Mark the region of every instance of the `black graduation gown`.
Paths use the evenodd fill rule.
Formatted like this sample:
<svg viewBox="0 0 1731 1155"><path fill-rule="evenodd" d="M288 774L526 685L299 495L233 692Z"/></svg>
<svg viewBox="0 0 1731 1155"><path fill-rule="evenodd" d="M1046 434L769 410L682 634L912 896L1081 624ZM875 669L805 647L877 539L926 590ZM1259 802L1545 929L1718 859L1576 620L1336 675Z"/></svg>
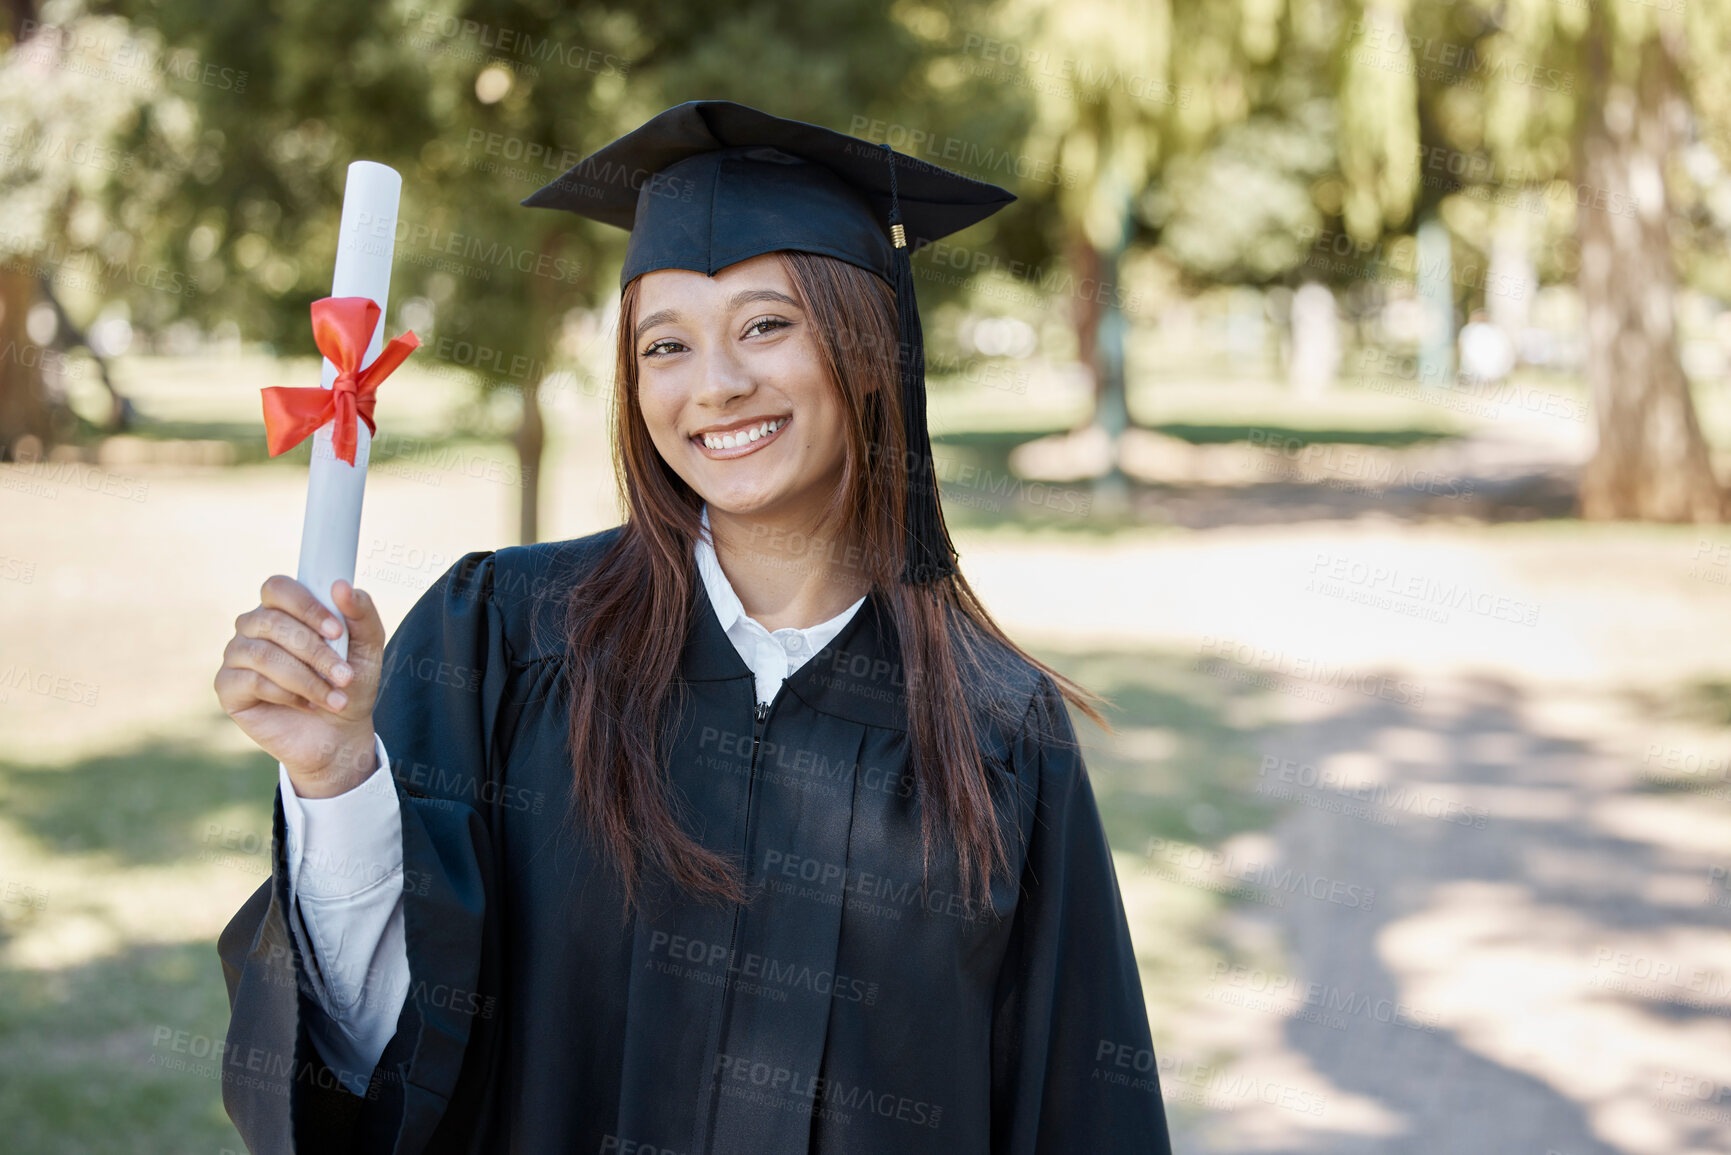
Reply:
<svg viewBox="0 0 1731 1155"><path fill-rule="evenodd" d="M468 554L428 589L389 640L375 722L389 753L402 816L409 996L365 1098L346 1091L313 1048L305 1024L324 1013L304 987L308 966L285 922L286 862L281 794L274 810L273 874L230 921L218 943L232 1011L223 1062L225 1107L254 1155L300 1152L568 1152L667 1155L1168 1153L1169 1143L1139 977L1108 846L1065 706L1048 676L1007 655L1002 674L1023 724L981 729L1017 883L995 880L993 917L956 892L954 865L936 859L922 891L919 819L907 758L906 709L892 623L874 594L827 646L787 679L759 728L752 674L723 631L693 566L697 598L680 668L686 703L665 724L666 770L687 808L681 822L707 846L746 863L752 898L745 906L704 905L663 886L626 922L618 885L592 848L561 826L567 791L561 644L543 591L569 586L621 530L617 527L582 539ZM1069 745L1033 735L1042 719Z"/></svg>

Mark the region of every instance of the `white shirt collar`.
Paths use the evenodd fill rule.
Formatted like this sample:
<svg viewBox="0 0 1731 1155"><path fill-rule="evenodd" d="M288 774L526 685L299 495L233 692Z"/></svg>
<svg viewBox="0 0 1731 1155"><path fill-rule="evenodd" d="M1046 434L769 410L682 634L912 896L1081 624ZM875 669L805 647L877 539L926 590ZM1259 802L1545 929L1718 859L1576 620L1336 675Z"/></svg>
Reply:
<svg viewBox="0 0 1731 1155"><path fill-rule="evenodd" d="M718 621L742 657L756 675L759 701L771 699L785 677L829 643L867 600L864 595L831 619L807 628L784 627L772 632L748 615L719 563L713 546L706 502L702 509L700 533L694 545L695 560Z"/></svg>

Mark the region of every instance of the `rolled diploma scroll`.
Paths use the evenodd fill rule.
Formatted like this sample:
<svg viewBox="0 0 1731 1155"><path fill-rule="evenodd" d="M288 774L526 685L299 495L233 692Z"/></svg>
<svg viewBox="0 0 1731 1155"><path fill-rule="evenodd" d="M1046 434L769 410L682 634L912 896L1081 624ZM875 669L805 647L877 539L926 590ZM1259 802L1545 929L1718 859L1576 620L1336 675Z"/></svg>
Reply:
<svg viewBox="0 0 1731 1155"><path fill-rule="evenodd" d="M357 442L353 466L335 456L332 440L334 421L323 424L314 435L297 577L343 625L343 634L330 643L346 659L349 636L345 616L336 605L330 589L335 579L354 580L370 438L367 424L356 416ZM380 308L379 320L361 365L369 365L382 350L402 177L389 166L358 160L348 166L331 297L370 297ZM328 359L323 361L322 386L328 390L334 386L337 369Z"/></svg>

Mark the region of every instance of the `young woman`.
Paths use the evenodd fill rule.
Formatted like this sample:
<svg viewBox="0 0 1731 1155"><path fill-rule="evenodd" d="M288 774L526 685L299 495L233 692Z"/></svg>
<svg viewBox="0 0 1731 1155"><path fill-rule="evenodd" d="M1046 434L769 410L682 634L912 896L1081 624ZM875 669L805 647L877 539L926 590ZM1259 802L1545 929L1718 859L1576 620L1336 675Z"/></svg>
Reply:
<svg viewBox="0 0 1731 1155"><path fill-rule="evenodd" d="M672 108L529 199L631 227L623 283L613 424L625 523L585 538L468 554L420 599L388 642L372 601L342 582L333 591L352 636L346 664L327 643L334 621L298 582L273 576L231 641L216 687L227 713L281 762L272 877L233 919L219 942L231 1003L224 1100L251 1151L680 1153L1168 1152L1168 1139L1140 982L1110 855L1064 701L1100 720L1082 690L1008 641L955 569L932 486L908 251L993 212L1008 194L823 130L720 101Z"/></svg>

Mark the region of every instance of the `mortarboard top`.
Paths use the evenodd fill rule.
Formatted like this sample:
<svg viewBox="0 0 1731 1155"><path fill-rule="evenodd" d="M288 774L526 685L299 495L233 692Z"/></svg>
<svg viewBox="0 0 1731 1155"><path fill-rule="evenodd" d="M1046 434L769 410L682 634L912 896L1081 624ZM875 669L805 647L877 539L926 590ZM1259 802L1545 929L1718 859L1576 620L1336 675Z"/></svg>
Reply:
<svg viewBox="0 0 1731 1155"><path fill-rule="evenodd" d="M564 209L632 232L620 286L642 273L669 267L712 274L731 264L781 248L834 255L894 281L894 259L888 227L892 201L890 158L894 156L896 191L910 251L981 221L1016 198L1005 190L827 128L777 117L730 101L692 101L671 108L585 158L520 203L526 206Z"/></svg>
<svg viewBox="0 0 1731 1155"><path fill-rule="evenodd" d="M642 274L661 269L684 269L711 275L732 264L773 251L789 249L828 255L872 271L896 288L903 409L909 473L905 524L908 548L902 581L920 585L955 573L954 550L942 521L926 423L923 340L908 257L920 247L983 220L1016 198L1008 191L845 134L727 101L693 101L672 107L582 160L521 202L524 206L562 209L630 231L620 287Z"/></svg>

